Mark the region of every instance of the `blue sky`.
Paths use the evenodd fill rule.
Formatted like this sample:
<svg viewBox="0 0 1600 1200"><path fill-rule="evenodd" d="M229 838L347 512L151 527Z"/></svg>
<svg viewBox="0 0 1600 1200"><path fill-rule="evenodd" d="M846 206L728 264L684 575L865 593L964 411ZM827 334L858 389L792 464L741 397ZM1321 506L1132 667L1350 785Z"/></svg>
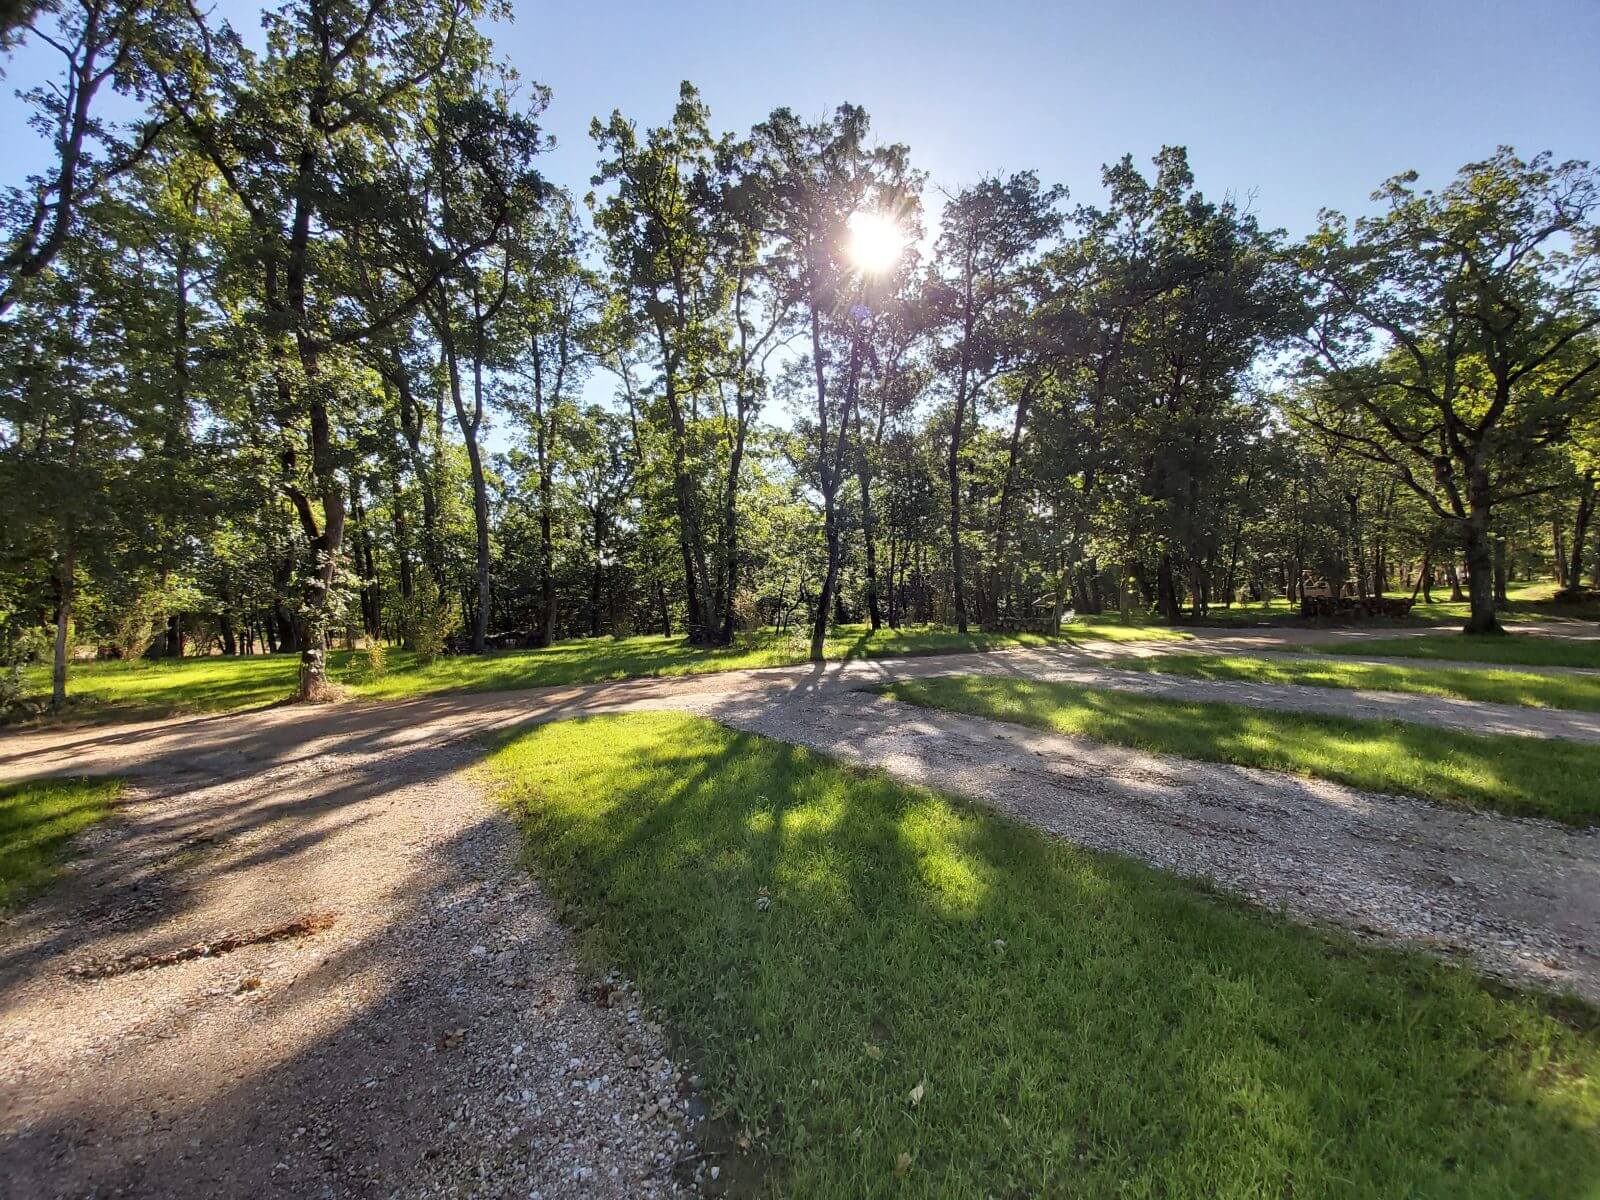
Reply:
<svg viewBox="0 0 1600 1200"><path fill-rule="evenodd" d="M1063 3L980 2L767 4L633 0L521 3L496 43L524 77L550 85L554 97L543 124L558 139L545 173L582 195L596 161L588 124L616 107L645 126L667 118L683 78L699 84L718 129L745 130L779 105L818 117L845 100L866 106L883 141L905 141L934 186L954 190L986 173L1036 168L1046 182L1066 183L1075 200L1098 200L1100 164L1130 152L1143 163L1163 144L1185 144L1202 189L1246 197L1265 224L1305 234L1322 206L1362 212L1373 189L1392 173L1415 167L1426 184L1442 184L1462 165L1507 142L1527 155L1545 148L1564 158L1600 159L1600 0L1387 0L1269 0ZM0 165L0 183L13 182L38 161L36 149L14 137ZM258 3L217 0L216 9L248 36L258 29ZM9 71L11 85L28 82L39 61L26 49ZM0 104L0 128L17 129L19 110L8 89ZM590 382L591 399L607 397L613 385L603 374Z"/></svg>
<svg viewBox="0 0 1600 1200"><path fill-rule="evenodd" d="M646 124L667 114L679 79L695 80L723 128L745 129L777 104L818 116L844 99L866 106L882 139L907 142L935 183L952 189L988 171L1036 168L1047 181L1067 183L1077 198L1097 198L1099 165L1128 152L1145 161L1164 143L1186 144L1202 188L1254 195L1255 210L1270 224L1306 232L1323 204L1353 210L1391 173L1414 167L1430 182L1507 142L1527 153L1546 147L1562 157L1600 158L1600 4L1413 0L1092 3L950 2L875 4L820 1L811 5L599 3L523 6L500 42L520 70L555 90L546 124L562 144L549 169L560 181L580 186L591 166L588 119L617 107Z"/></svg>
<svg viewBox="0 0 1600 1200"><path fill-rule="evenodd" d="M594 163L588 121L617 107L646 125L666 117L682 78L699 84L720 127L743 130L779 104L819 116L844 99L866 106L882 139L907 142L936 185L954 189L985 172L1033 168L1082 199L1097 198L1099 164L1128 152L1145 161L1163 143L1185 143L1203 189L1251 196L1255 211L1269 224L1304 233L1323 204L1358 211L1385 176L1412 166L1433 183L1502 142L1567 157L1600 158L1600 0L1489 2L1474 0L1150 2L1030 4L1008 0L875 4L566 2L521 4L496 41L522 74L554 89L546 126L559 139L546 173L581 193ZM37 160L30 147L11 141L0 182L13 182ZM222 0L216 10L253 32L258 5ZM10 71L9 85L26 82L37 60L26 49ZM19 112L7 86L0 116L14 130Z"/></svg>

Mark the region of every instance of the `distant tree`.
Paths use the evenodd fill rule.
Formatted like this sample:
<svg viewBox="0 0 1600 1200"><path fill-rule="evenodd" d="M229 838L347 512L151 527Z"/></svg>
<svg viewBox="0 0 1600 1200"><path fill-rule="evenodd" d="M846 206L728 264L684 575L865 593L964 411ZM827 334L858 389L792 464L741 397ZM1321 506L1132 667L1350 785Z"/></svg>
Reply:
<svg viewBox="0 0 1600 1200"><path fill-rule="evenodd" d="M1066 194L1063 188L1042 186L1033 171L1005 178L988 178L950 198L944 210L934 257L930 305L943 335L935 358L952 404L946 465L953 615L959 631L968 632L968 615L962 509L963 441L982 390L1017 362L1024 351L1031 290L1040 253L1061 228L1062 217L1057 207Z"/></svg>
<svg viewBox="0 0 1600 1200"><path fill-rule="evenodd" d="M1600 233L1595 224L1598 176L1585 162L1555 162L1545 153L1526 162L1504 147L1491 158L1465 166L1441 191L1417 191L1415 172L1396 176L1374 195L1388 210L1353 223L1331 211L1296 253L1311 310L1297 411L1306 424L1361 456L1392 468L1455 534L1465 549L1470 607L1467 633L1500 632L1495 612L1494 506L1551 486L1530 474L1543 448L1564 438L1600 366Z"/></svg>

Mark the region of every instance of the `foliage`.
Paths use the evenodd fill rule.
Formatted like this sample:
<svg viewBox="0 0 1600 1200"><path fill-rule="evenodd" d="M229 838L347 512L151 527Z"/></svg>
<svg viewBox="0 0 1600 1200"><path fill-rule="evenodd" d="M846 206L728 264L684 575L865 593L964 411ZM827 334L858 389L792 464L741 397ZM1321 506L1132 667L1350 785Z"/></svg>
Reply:
<svg viewBox="0 0 1600 1200"><path fill-rule="evenodd" d="M438 589L429 573L422 572L417 582L402 619L406 641L418 662L425 665L433 663L445 651L448 639L459 623L459 614L453 607L443 602Z"/></svg>

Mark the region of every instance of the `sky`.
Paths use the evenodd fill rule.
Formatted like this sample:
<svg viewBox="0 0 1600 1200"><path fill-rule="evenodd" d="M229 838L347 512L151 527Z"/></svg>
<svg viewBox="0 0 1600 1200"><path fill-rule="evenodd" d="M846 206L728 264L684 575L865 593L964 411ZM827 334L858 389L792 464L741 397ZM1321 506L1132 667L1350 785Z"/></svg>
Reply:
<svg viewBox="0 0 1600 1200"><path fill-rule="evenodd" d="M1202 190L1244 198L1265 225L1301 235L1313 228L1320 208L1370 212L1372 191L1392 174L1415 168L1424 186L1445 184L1459 167L1509 143L1526 155L1548 149L1558 157L1600 160L1600 0L1233 0L1098 0L1094 3L1005 0L787 4L654 0L514 0L516 18L496 31L496 46L525 79L540 81L554 92L542 125L557 139L544 173L580 195L587 190L596 158L588 124L617 108L644 127L666 121L684 78L699 85L718 130L745 131L778 105L818 118L845 100L866 107L880 140L905 142L934 187L954 191L988 173L1036 169L1045 182L1067 184L1074 202L1098 202L1100 166L1129 152L1144 165L1163 144L1184 144ZM9 89L32 81L44 57L26 46L11 65L0 107L0 184L14 183L41 159L20 135L20 108ZM258 2L215 0L215 10L248 36L258 31Z"/></svg>
<svg viewBox="0 0 1600 1200"><path fill-rule="evenodd" d="M617 109L646 126L666 119L683 78L699 85L719 129L745 130L780 104L819 117L844 100L866 106L881 140L906 142L934 185L952 191L986 173L1033 168L1048 182L1066 183L1076 201L1099 199L1099 166L1128 152L1144 163L1164 144L1186 144L1201 188L1248 198L1264 223L1304 234L1324 205L1355 213L1388 175L1414 167L1426 183L1443 183L1459 166L1504 145L1600 160L1600 0L1322 0L1140 0L1032 4L1009 0L786 4L653 0L514 2L516 19L497 30L497 46L522 75L554 90L544 124L558 141L545 172L582 194L595 160L589 121ZM31 81L44 57L25 47L9 70L0 119L8 135L0 183L14 182L40 159L21 133L13 86ZM218 0L215 10L249 35L258 26L258 3Z"/></svg>

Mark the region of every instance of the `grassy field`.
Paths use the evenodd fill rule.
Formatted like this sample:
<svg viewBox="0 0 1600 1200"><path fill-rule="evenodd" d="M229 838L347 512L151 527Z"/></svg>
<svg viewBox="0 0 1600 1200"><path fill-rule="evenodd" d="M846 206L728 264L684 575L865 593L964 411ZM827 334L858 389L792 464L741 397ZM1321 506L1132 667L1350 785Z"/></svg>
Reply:
<svg viewBox="0 0 1600 1200"><path fill-rule="evenodd" d="M1385 665L1302 658L1172 654L1148 658L1116 659L1116 668L1185 676L1198 679L1389 691L1532 707L1600 711L1600 675L1589 676L1441 667Z"/></svg>
<svg viewBox="0 0 1600 1200"><path fill-rule="evenodd" d="M1307 650L1328 654L1369 657L1398 657L1486 663L1490 665L1600 668L1600 640L1564 638L1540 634L1513 634L1501 636L1437 636L1386 638L1307 646Z"/></svg>
<svg viewBox="0 0 1600 1200"><path fill-rule="evenodd" d="M1513 815L1544 817L1578 825L1600 824L1600 745L1511 735L1470 734L1415 724L1292 713L1232 704L1177 701L1076 685L991 676L951 676L889 684L878 690L895 699L1188 758L1270 769L1345 783L1366 790L1404 794L1463 807L1490 809Z"/></svg>
<svg viewBox="0 0 1600 1200"><path fill-rule="evenodd" d="M651 676L670 676L807 662L809 645L803 638L766 632L744 636L729 648L708 649L660 636L569 640L548 648L445 657L423 667L408 652L388 652L389 671L377 679L359 678L359 657L339 650L330 655L330 672L358 699L397 699L442 692L510 690ZM229 711L263 706L287 699L295 686L298 658L294 654L240 658L210 657L176 660L82 663L73 665L68 685L73 717L128 719L191 712ZM1086 641L1181 640L1190 635L1168 628L1101 621L1068 627L1060 639L1036 635L961 634L938 626L881 630L874 636L866 626L840 626L825 644L830 660L933 654ZM26 679L35 696L48 695L48 668L36 667Z"/></svg>
<svg viewBox="0 0 1600 1200"><path fill-rule="evenodd" d="M525 827L530 859L547 885L579 914L580 942L593 965L625 969L696 1067L724 1140L709 1147L737 1193L831 1200L883 1197L1121 1196L1185 1200L1272 1197L1580 1197L1600 1189L1600 1038L1590 1011L1490 990L1465 971L1306 929L1120 858L1083 851L946 798L691 717L644 713L547 725L500 743L489 762Z"/></svg>
<svg viewBox="0 0 1600 1200"><path fill-rule="evenodd" d="M1600 619L1600 605L1557 603L1552 599L1557 588L1554 583L1542 581L1510 586L1506 589L1509 603L1500 612L1501 620L1520 621L1560 618L1594 620ZM1213 606L1199 625L1300 624L1299 605L1280 596L1261 602L1238 603L1228 607ZM1469 604L1446 600L1424 603L1419 598L1404 621L1390 622L1395 626L1463 624L1469 615ZM1410 592L1386 592L1390 598L1409 598Z"/></svg>
<svg viewBox="0 0 1600 1200"><path fill-rule="evenodd" d="M12 908L55 876L67 852L69 840L82 829L110 815L122 786L115 780L65 779L0 785L0 913Z"/></svg>

